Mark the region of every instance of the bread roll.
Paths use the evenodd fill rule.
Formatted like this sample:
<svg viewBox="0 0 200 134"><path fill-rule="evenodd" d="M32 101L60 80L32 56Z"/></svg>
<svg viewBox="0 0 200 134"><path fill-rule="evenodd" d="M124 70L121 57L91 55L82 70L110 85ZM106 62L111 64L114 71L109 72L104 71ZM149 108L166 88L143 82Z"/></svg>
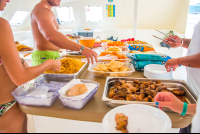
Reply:
<svg viewBox="0 0 200 134"><path fill-rule="evenodd" d="M68 91L66 95L71 97L76 96L82 95L88 91L87 87L83 84L78 84L74 86L70 89Z"/></svg>

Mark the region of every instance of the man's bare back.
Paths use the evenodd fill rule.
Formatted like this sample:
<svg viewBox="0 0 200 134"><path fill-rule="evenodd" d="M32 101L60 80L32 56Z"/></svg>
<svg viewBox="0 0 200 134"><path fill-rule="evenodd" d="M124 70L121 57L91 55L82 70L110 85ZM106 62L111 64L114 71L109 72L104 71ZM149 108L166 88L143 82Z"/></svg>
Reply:
<svg viewBox="0 0 200 134"><path fill-rule="evenodd" d="M59 29L59 25L58 24L55 16L53 12L49 9L41 2L37 4L34 8L31 14L31 23L33 36L36 47L37 50L42 51L58 51L61 49L50 42L46 39L45 38L42 34L39 29L38 24L36 20L37 18L36 14L39 12L45 12L49 14L50 14L50 16L57 30Z"/></svg>

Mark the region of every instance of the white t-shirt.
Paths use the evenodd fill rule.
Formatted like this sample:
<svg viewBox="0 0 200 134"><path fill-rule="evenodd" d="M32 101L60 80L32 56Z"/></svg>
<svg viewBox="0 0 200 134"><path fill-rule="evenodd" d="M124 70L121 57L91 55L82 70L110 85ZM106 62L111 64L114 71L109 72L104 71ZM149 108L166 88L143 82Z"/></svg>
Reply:
<svg viewBox="0 0 200 134"><path fill-rule="evenodd" d="M187 82L193 90L197 95L200 95L200 69L191 68L187 67L187 76L188 74ZM188 56L198 54L196 53L200 53L200 22L195 26L193 36L188 49L188 54L187 54ZM200 98L197 104L197 111L195 116L193 120L192 127L192 133L200 133ZM200 62L200 59L199 60Z"/></svg>
<svg viewBox="0 0 200 134"><path fill-rule="evenodd" d="M193 120L192 125L192 133L200 133L200 100L199 98L197 105L197 109L196 114Z"/></svg>
<svg viewBox="0 0 200 134"><path fill-rule="evenodd" d="M192 68L187 67L187 82L196 94L196 95L200 95L200 69ZM188 53L187 56L194 55L198 53L200 53L200 22L195 26L193 36L188 49ZM200 59L199 60L200 62Z"/></svg>

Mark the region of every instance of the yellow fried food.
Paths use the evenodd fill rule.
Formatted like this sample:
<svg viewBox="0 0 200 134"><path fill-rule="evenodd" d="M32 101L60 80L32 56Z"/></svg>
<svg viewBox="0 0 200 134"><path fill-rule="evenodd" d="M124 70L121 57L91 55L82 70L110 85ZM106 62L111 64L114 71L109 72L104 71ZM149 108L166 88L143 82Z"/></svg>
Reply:
<svg viewBox="0 0 200 134"><path fill-rule="evenodd" d="M20 45L20 44L17 40L15 43L16 45Z"/></svg>
<svg viewBox="0 0 200 134"><path fill-rule="evenodd" d="M32 51L33 49L29 47L24 45L19 44L15 47L17 47L18 52L28 51Z"/></svg>
<svg viewBox="0 0 200 134"><path fill-rule="evenodd" d="M66 94L68 96L72 97L81 95L85 94L88 90L86 86L83 84L80 84L73 86L71 89L70 88Z"/></svg>
<svg viewBox="0 0 200 134"><path fill-rule="evenodd" d="M105 51L112 51L117 52L121 52L123 50L121 48L114 46L115 47L110 47Z"/></svg>
<svg viewBox="0 0 200 134"><path fill-rule="evenodd" d="M137 40L133 41L129 41L126 43L131 44L148 44L148 43L143 41Z"/></svg>
<svg viewBox="0 0 200 134"><path fill-rule="evenodd" d="M58 72L58 73L62 73L67 69L63 66L61 66L61 68Z"/></svg>
<svg viewBox="0 0 200 134"><path fill-rule="evenodd" d="M64 74L73 74L78 72L82 67L85 63L81 62L81 59L66 58L64 59L59 60L61 61L61 70L60 70L57 72L51 71L53 70L48 70L43 73L49 73Z"/></svg>
<svg viewBox="0 0 200 134"><path fill-rule="evenodd" d="M108 64L103 64L105 63L101 64L97 64L97 67L94 68L95 71L112 72L127 72L128 71L128 67L123 65L124 64L118 61L112 61Z"/></svg>

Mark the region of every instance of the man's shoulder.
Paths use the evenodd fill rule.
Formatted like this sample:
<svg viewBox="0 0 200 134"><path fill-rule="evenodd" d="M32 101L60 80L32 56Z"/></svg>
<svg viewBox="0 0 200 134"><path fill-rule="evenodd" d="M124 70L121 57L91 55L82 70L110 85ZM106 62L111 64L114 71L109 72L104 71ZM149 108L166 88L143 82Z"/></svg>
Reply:
<svg viewBox="0 0 200 134"><path fill-rule="evenodd" d="M50 10L47 8L35 8L32 13L34 15L42 15L47 14L45 15L50 14L51 14L51 10Z"/></svg>

